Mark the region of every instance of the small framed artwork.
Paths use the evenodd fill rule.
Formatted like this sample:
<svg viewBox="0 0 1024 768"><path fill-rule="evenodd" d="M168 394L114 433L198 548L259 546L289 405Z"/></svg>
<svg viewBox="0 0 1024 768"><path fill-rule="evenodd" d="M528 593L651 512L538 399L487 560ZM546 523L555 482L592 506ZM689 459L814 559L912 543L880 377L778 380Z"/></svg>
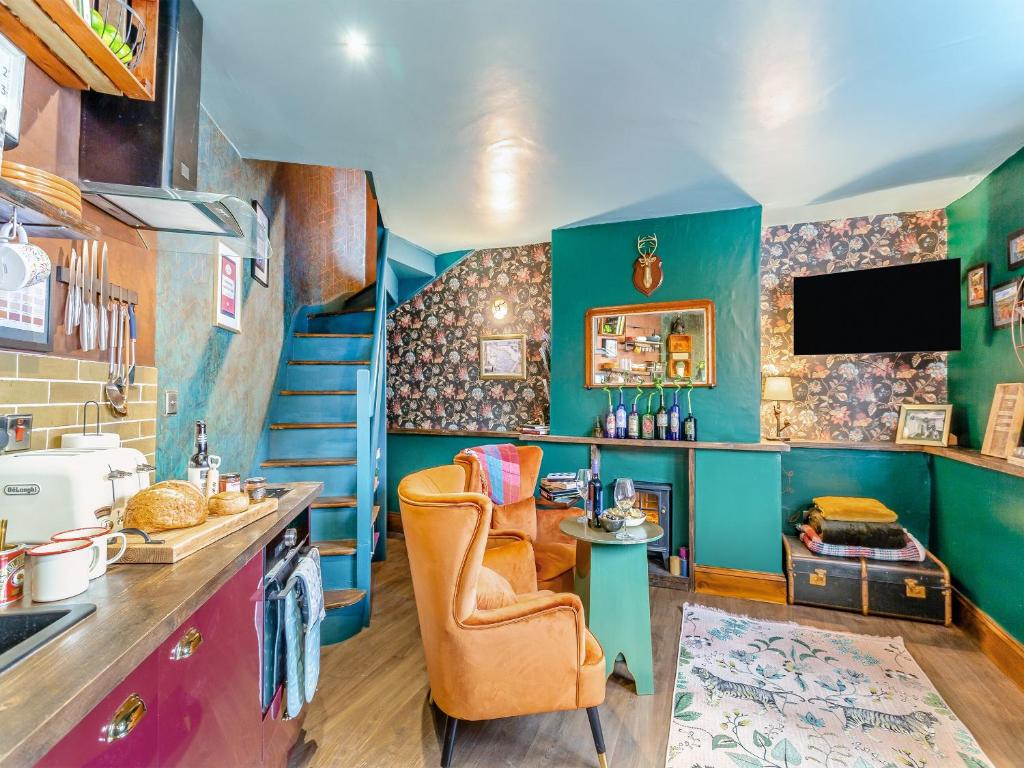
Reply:
<svg viewBox="0 0 1024 768"><path fill-rule="evenodd" d="M948 443L951 423L952 404L902 404L900 410L895 443L900 444L923 445L946 447Z"/></svg>
<svg viewBox="0 0 1024 768"><path fill-rule="evenodd" d="M985 434L981 449L982 454L999 458L1011 458L1020 444L1021 431L1024 426L1024 383L1003 383L996 385Z"/></svg>
<svg viewBox="0 0 1024 768"><path fill-rule="evenodd" d="M526 334L508 334L505 335L480 336L480 378L486 380L503 379L522 380L527 378L526 361Z"/></svg>
<svg viewBox="0 0 1024 768"><path fill-rule="evenodd" d="M224 242L218 242L216 265L214 305L214 326L237 333L241 333L241 307L242 301L241 288L242 258Z"/></svg>
<svg viewBox="0 0 1024 768"><path fill-rule="evenodd" d="M269 230L269 218L258 202L254 200L252 204L256 213L257 223L256 257L251 260L251 275L254 280L265 287L269 287L269 253L270 249Z"/></svg>
<svg viewBox="0 0 1024 768"><path fill-rule="evenodd" d="M601 318L599 328L600 335L611 336L620 336L624 334L625 324L625 315L615 315Z"/></svg>
<svg viewBox="0 0 1024 768"><path fill-rule="evenodd" d="M20 140L20 127L26 63L26 55L6 37L0 34L0 106L6 109L3 127L3 149L11 149L17 146Z"/></svg>
<svg viewBox="0 0 1024 768"><path fill-rule="evenodd" d="M1014 307L1016 302L1019 280L1013 280L993 287L991 291L992 317L992 326L996 329L1008 327L1012 324Z"/></svg>
<svg viewBox="0 0 1024 768"><path fill-rule="evenodd" d="M0 291L0 348L7 348L41 352L51 351L53 347L50 317L51 283L55 277L51 274L50 278L29 287L13 291Z"/></svg>
<svg viewBox="0 0 1024 768"><path fill-rule="evenodd" d="M970 308L977 308L985 306L988 301L989 273L989 266L987 262L970 268L967 272L966 276L967 296L967 306Z"/></svg>
<svg viewBox="0 0 1024 768"><path fill-rule="evenodd" d="M1008 236L1007 241L1007 253L1008 267L1011 269L1018 269L1024 266L1024 228L1015 231Z"/></svg>

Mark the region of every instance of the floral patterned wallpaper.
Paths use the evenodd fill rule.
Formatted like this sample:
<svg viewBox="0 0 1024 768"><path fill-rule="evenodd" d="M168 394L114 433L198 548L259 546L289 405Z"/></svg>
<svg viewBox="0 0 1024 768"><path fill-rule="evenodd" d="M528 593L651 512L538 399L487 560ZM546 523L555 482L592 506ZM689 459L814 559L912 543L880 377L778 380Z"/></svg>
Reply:
<svg viewBox="0 0 1024 768"><path fill-rule="evenodd" d="M522 423L549 422L548 369L545 359L551 321L551 244L541 244L473 251L388 315L388 423L391 428L434 429L449 431L516 431ZM524 333L527 337L527 380L480 380L479 375L479 339L481 335ZM509 311L501 321L495 319L490 308L495 298L505 298Z"/></svg>
<svg viewBox="0 0 1024 768"><path fill-rule="evenodd" d="M947 402L947 366L945 353L803 356L792 356L793 277L896 265L946 258L947 234L944 209L764 228L762 235L761 264L761 353L763 374L793 376L795 402L783 403L783 417L793 422L788 435L795 439L843 441L893 441L901 403ZM761 403L762 434L774 434L775 420L771 403Z"/></svg>

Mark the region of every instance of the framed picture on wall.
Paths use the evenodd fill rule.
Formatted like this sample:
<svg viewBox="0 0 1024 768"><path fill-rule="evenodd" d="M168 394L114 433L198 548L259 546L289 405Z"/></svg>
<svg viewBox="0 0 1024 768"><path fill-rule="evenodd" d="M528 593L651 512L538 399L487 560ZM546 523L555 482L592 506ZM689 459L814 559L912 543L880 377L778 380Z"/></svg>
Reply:
<svg viewBox="0 0 1024 768"><path fill-rule="evenodd" d="M992 326L996 329L1008 327L1013 323L1013 310L1017 296L1019 281L1013 280L993 287L991 291L992 317Z"/></svg>
<svg viewBox="0 0 1024 768"><path fill-rule="evenodd" d="M522 380L527 378L526 361L526 334L487 335L480 337L480 378L486 380L505 379Z"/></svg>
<svg viewBox="0 0 1024 768"><path fill-rule="evenodd" d="M270 249L269 236L269 218L258 202L254 200L252 204L256 214L257 224L256 258L251 260L251 275L254 280L265 287L269 287L269 253Z"/></svg>
<svg viewBox="0 0 1024 768"><path fill-rule="evenodd" d="M601 318L599 334L607 336L620 336L624 334L625 326L625 315L614 315Z"/></svg>
<svg viewBox="0 0 1024 768"><path fill-rule="evenodd" d="M1001 383L996 386L990 410L983 442L980 450L981 454L999 458L1011 458L1020 444L1021 431L1024 426L1024 383Z"/></svg>
<svg viewBox="0 0 1024 768"><path fill-rule="evenodd" d="M13 291L0 291L0 348L7 348L41 352L52 351L52 339L50 313L51 284L55 277L51 273L50 278L29 287Z"/></svg>
<svg viewBox="0 0 1024 768"><path fill-rule="evenodd" d="M1011 269L1018 269L1024 266L1024 228L1015 231L1010 234L1007 239L1007 253L1008 267Z"/></svg>
<svg viewBox="0 0 1024 768"><path fill-rule="evenodd" d="M242 293L241 288L242 258L224 242L218 242L215 267L216 271L214 282L215 287L214 300L214 326L237 333L241 333L241 317Z"/></svg>
<svg viewBox="0 0 1024 768"><path fill-rule="evenodd" d="M986 305L988 301L989 273L989 265L985 263L970 268L967 272L966 278L967 294L967 306L970 308L978 308Z"/></svg>
<svg viewBox="0 0 1024 768"><path fill-rule="evenodd" d="M899 444L925 445L945 447L948 443L951 423L952 404L901 404L895 442Z"/></svg>

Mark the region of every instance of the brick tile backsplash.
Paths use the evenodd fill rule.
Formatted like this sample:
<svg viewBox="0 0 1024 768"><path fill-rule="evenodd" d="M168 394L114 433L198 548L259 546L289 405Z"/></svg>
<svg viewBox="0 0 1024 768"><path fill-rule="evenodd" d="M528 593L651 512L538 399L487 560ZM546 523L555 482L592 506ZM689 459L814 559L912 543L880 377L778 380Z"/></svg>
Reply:
<svg viewBox="0 0 1024 768"><path fill-rule="evenodd" d="M122 445L140 450L150 464L155 464L158 371L155 367L141 366L136 368L136 383L126 391L130 412L124 417L119 417L108 407L103 398L103 385L107 380L107 364L45 355L0 351L0 415L16 413L31 413L33 417L32 449L58 448L62 435L82 430L82 406L87 399L100 402L100 431L117 433L122 439ZM89 430L95 429L94 410L89 407Z"/></svg>

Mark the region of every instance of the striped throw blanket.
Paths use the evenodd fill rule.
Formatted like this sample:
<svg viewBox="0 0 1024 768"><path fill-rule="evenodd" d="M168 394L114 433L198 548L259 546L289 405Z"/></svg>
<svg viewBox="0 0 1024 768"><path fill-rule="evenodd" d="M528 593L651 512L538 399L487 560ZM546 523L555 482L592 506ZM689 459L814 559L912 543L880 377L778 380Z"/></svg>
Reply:
<svg viewBox="0 0 1024 768"><path fill-rule="evenodd" d="M823 542L817 532L810 525L796 525L801 540L809 550L815 554L835 557L854 558L862 558L889 561L900 561L923 562L926 557L924 548L910 533L906 531L906 546L900 549L883 549L854 546L830 544Z"/></svg>
<svg viewBox="0 0 1024 768"><path fill-rule="evenodd" d="M513 503L520 500L521 488L521 471L518 451L513 444L496 444L464 449L466 453L474 456L479 463L481 480L484 492L496 504Z"/></svg>

